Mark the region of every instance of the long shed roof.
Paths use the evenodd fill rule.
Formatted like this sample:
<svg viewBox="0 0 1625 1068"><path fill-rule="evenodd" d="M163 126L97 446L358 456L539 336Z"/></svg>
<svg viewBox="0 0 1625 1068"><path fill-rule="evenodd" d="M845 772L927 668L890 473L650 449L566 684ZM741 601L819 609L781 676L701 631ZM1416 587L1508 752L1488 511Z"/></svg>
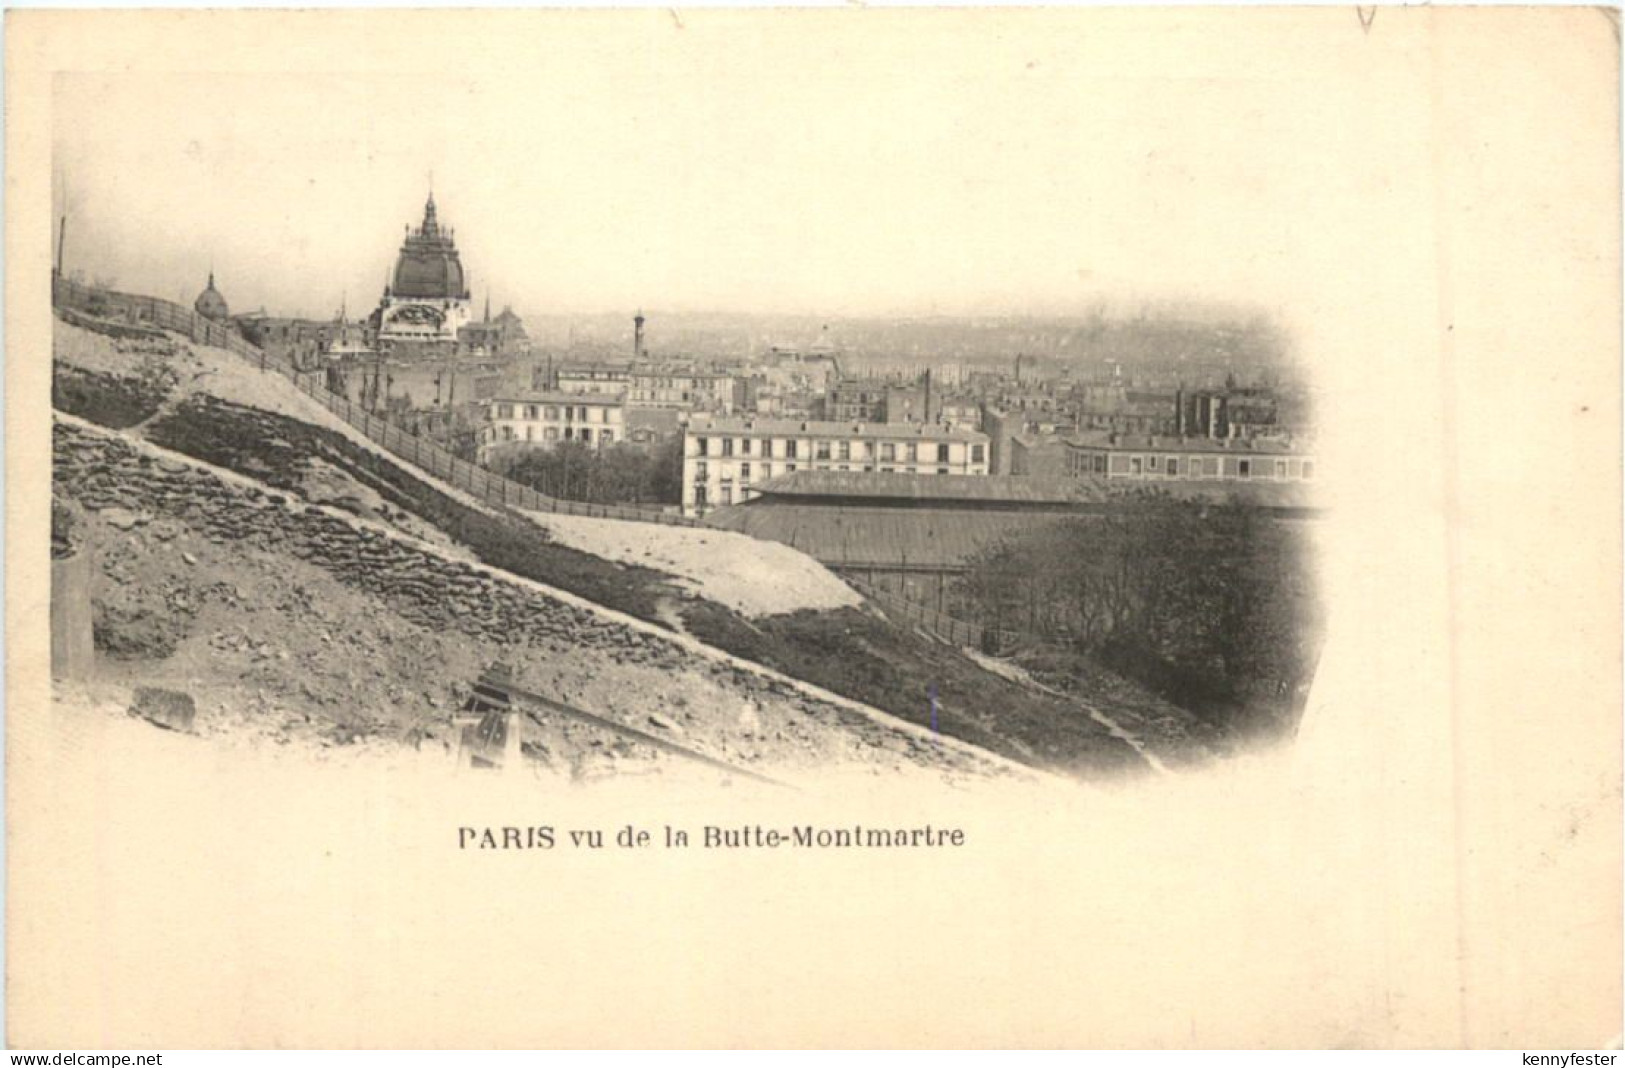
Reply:
<svg viewBox="0 0 1625 1068"><path fill-rule="evenodd" d="M1217 503L1246 500L1290 517L1311 515L1315 509L1306 492L1312 487L1289 483L1175 482L1078 481L1077 496L1066 497L1064 483L1017 485L1029 481L1018 477L890 476L892 483L908 479L922 496L882 495L881 476L833 472L799 472L755 486L763 495L748 502L710 513L705 524L791 545L830 566L949 569L965 566L976 553L1005 539L1073 516L1109 513L1115 501L1146 494Z"/></svg>
<svg viewBox="0 0 1625 1068"><path fill-rule="evenodd" d="M926 475L889 472L799 471L774 477L752 487L762 495L754 504L801 501L829 506L846 500L882 506L937 506L1019 511L1040 507L1064 512L1148 494L1215 503L1238 501L1273 508L1306 509L1317 507L1314 484L1265 480L1109 479L1101 476L1065 478L1007 475Z"/></svg>

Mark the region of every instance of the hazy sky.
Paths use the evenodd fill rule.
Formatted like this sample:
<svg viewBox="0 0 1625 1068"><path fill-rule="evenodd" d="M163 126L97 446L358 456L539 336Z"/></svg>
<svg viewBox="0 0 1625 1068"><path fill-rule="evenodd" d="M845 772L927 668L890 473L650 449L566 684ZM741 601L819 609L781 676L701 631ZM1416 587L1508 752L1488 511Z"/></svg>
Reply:
<svg viewBox="0 0 1625 1068"><path fill-rule="evenodd" d="M1363 34L1352 8L1283 12L1091 12L1070 22L1021 12L704 13L653 11L588 16L467 13L466 38L429 12L395 16L386 48L378 21L311 23L310 48L257 51L249 33L225 63L198 55L197 67L247 66L265 73L58 74L54 117L57 202L69 205L67 266L164 296L195 296L211 263L232 308L319 315L374 306L407 223L418 224L431 170L443 224L453 225L475 297L533 312L690 308L840 314L1081 310L1102 299L1187 298L1253 302L1287 317L1377 268L1364 239L1406 243L1404 224L1434 194L1416 178L1429 156L1426 55L1415 35Z"/></svg>

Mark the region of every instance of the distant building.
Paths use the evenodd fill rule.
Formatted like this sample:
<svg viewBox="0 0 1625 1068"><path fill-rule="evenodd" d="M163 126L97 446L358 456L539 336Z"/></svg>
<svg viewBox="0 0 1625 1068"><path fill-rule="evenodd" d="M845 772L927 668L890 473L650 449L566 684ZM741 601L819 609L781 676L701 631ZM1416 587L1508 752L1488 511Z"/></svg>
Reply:
<svg viewBox="0 0 1625 1068"><path fill-rule="evenodd" d="M1248 438L1282 433L1278 402L1272 391L1263 389L1232 389L1181 391L1179 395L1179 421L1176 431L1186 435L1213 438Z"/></svg>
<svg viewBox="0 0 1625 1068"><path fill-rule="evenodd" d="M1074 477L1151 480L1209 480L1312 481L1315 476L1315 458L1297 449L1290 441L1265 439L1135 436L1096 432L1065 439L1065 472Z"/></svg>
<svg viewBox="0 0 1625 1068"><path fill-rule="evenodd" d="M825 399L824 412L827 419L842 422L881 422L886 420L886 400L889 389L885 384L863 379L846 379L835 383L829 389Z"/></svg>
<svg viewBox="0 0 1625 1068"><path fill-rule="evenodd" d="M1147 493L1207 505L1248 503L1279 522L1312 520L1320 514L1313 487L1302 483L1169 481L1150 486L1101 478L956 477L802 471L777 475L755 486L750 500L742 506L717 510L705 519L707 525L789 545L838 571L945 611L955 611L955 581L972 567L977 556L1009 539L1068 518L1086 520L1108 516Z"/></svg>
<svg viewBox="0 0 1625 1068"><path fill-rule="evenodd" d="M782 389L806 389L820 393L826 391L832 383L843 379L843 374L839 358L831 345L819 344L806 349L790 346L771 346L762 359L762 363L770 378L778 378Z"/></svg>
<svg viewBox="0 0 1625 1068"><path fill-rule="evenodd" d="M351 401L368 407L421 412L490 401L501 392L502 375L500 366L489 361L473 360L356 360L335 361L332 366L341 374Z"/></svg>
<svg viewBox="0 0 1625 1068"><path fill-rule="evenodd" d="M945 396L936 402L935 417L936 421L944 425L966 429L983 429L981 422L981 406L978 402L968 397L958 396Z"/></svg>
<svg viewBox="0 0 1625 1068"><path fill-rule="evenodd" d="M422 225L416 230L409 230L399 252L391 280L385 285L382 301L371 319L380 348L409 347L434 351L451 350L458 342L460 331L472 321L470 296L452 232L440 226L432 192L426 201Z"/></svg>
<svg viewBox="0 0 1625 1068"><path fill-rule="evenodd" d="M521 320L509 307L505 307L500 315L494 318L490 315L490 302L487 298L483 319L460 327L458 335L459 348L464 352L490 356L522 356L529 352L530 342Z"/></svg>
<svg viewBox="0 0 1625 1068"><path fill-rule="evenodd" d="M662 407L637 407L628 405L625 415L628 442L647 449L656 449L672 439L681 435L686 414L679 409Z"/></svg>
<svg viewBox="0 0 1625 1068"><path fill-rule="evenodd" d="M630 373L628 384L628 404L633 407L667 408L728 413L740 406L739 389L733 375L651 365L634 368Z"/></svg>
<svg viewBox="0 0 1625 1068"><path fill-rule="evenodd" d="M227 303L215 286L214 274L211 269L205 288L194 301L194 309L198 314L212 321L224 323L230 317Z"/></svg>
<svg viewBox="0 0 1625 1068"><path fill-rule="evenodd" d="M552 448L561 442L574 441L601 447L626 440L626 416L624 398L619 395L568 393L555 391L495 397L486 405L486 423L480 434L478 457L481 464L504 452L520 448Z"/></svg>
<svg viewBox="0 0 1625 1068"><path fill-rule="evenodd" d="M574 362L561 365L555 372L556 388L562 392L581 394L623 394L628 406L728 413L739 406L739 387L733 375L719 372L696 370L691 366L656 363L638 364L626 362L589 363Z"/></svg>
<svg viewBox="0 0 1625 1068"><path fill-rule="evenodd" d="M345 320L342 316L323 320L284 316L271 316L259 310L232 316L232 320L244 336L260 347L281 351L308 349L326 354L337 343L371 352L364 344L364 330L361 323Z"/></svg>
<svg viewBox="0 0 1625 1068"><path fill-rule="evenodd" d="M1014 435L1007 441L1010 464L1009 474L1031 479L1048 479L1065 477L1068 473L1068 449L1063 439L1053 433L1024 433Z"/></svg>
<svg viewBox="0 0 1625 1068"><path fill-rule="evenodd" d="M631 390L632 368L630 363L562 363L554 373L554 388L560 392L575 394L598 394L625 395Z"/></svg>
<svg viewBox="0 0 1625 1068"><path fill-rule="evenodd" d="M931 399L928 387L920 382L911 384L888 386L884 392L880 418L888 423L897 424L923 423L932 421L929 408Z"/></svg>
<svg viewBox="0 0 1625 1068"><path fill-rule="evenodd" d="M1010 438L1024 428L1024 419L1018 414L1012 414L991 405L984 405L981 417L981 428L989 439L989 474L994 475L1011 474Z"/></svg>
<svg viewBox="0 0 1625 1068"><path fill-rule="evenodd" d="M750 499L755 484L779 475L804 470L869 473L888 472L928 475L986 475L988 470L988 441L982 433L925 425L905 426L829 421L802 421L772 418L710 418L695 416L685 430L683 500L685 512L697 514Z"/></svg>
<svg viewBox="0 0 1625 1068"><path fill-rule="evenodd" d="M1123 434L1172 435L1178 432L1180 425L1181 397L1178 391L1142 390L1113 384L1102 386L1087 386L1076 392L1075 410L1080 428L1087 430L1100 430Z"/></svg>

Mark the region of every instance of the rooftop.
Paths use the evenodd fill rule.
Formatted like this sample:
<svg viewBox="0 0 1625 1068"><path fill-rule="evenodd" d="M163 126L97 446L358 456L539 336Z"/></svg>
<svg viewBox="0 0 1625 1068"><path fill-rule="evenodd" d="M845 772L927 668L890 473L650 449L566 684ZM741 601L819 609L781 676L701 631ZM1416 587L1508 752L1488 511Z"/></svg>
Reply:
<svg viewBox="0 0 1625 1068"><path fill-rule="evenodd" d="M647 427L665 433L674 432L681 428L683 412L673 408L633 407L626 411L626 420L629 428Z"/></svg>
<svg viewBox="0 0 1625 1068"><path fill-rule="evenodd" d="M624 395L617 393L608 394L578 393L555 391L523 391L521 392L502 393L491 398L488 403L556 404L565 405L621 405L624 401Z"/></svg>
<svg viewBox="0 0 1625 1068"><path fill-rule="evenodd" d="M983 433L929 424L888 424L842 421L803 420L775 417L740 417L736 416L694 420L689 427L692 433L749 434L785 437L857 437L878 439L984 442L988 439Z"/></svg>
<svg viewBox="0 0 1625 1068"><path fill-rule="evenodd" d="M1216 438L1121 434L1106 431L1079 432L1064 440L1066 445L1077 448L1097 448L1118 451L1164 451L1168 452L1296 454L1303 451L1295 442L1277 439Z"/></svg>
<svg viewBox="0 0 1625 1068"><path fill-rule="evenodd" d="M767 498L721 509L705 517L705 525L787 544L831 566L963 567L976 553L1024 529L1061 519L1054 514L969 513L944 509L904 509L880 507L825 507L814 504L785 503L764 507Z"/></svg>
<svg viewBox="0 0 1625 1068"><path fill-rule="evenodd" d="M1104 480L1069 479L1065 480L1037 479L1020 476L926 475L891 472L794 471L753 485L759 493L777 496L879 498L960 502L990 502L1032 504L1066 504L1105 499Z"/></svg>
<svg viewBox="0 0 1625 1068"><path fill-rule="evenodd" d="M632 365L628 362L611 362L599 363L577 362L566 362L559 365L556 373L561 376L578 374L601 375L629 375L632 371Z"/></svg>
<svg viewBox="0 0 1625 1068"><path fill-rule="evenodd" d="M1174 479L1140 480L1014 476L911 475L906 473L815 471L797 471L766 480L751 487L762 496L727 511L781 504L831 505L842 499L876 507L900 506L949 510L1002 511L1078 511L1133 498L1162 497L1211 503L1247 503L1262 507L1297 512L1316 509L1318 496L1313 484L1297 482Z"/></svg>

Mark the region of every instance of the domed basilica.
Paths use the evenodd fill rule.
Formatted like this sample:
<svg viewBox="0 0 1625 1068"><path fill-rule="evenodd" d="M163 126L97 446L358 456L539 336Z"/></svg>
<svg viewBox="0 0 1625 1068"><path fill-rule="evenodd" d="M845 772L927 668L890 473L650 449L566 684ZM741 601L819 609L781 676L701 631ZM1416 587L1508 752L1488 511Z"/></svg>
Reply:
<svg viewBox="0 0 1625 1068"><path fill-rule="evenodd" d="M380 349L422 346L430 352L455 346L459 331L473 319L470 295L452 232L439 226L432 191L426 202L421 228L409 230L399 253L390 282L385 287L381 303L371 317Z"/></svg>

